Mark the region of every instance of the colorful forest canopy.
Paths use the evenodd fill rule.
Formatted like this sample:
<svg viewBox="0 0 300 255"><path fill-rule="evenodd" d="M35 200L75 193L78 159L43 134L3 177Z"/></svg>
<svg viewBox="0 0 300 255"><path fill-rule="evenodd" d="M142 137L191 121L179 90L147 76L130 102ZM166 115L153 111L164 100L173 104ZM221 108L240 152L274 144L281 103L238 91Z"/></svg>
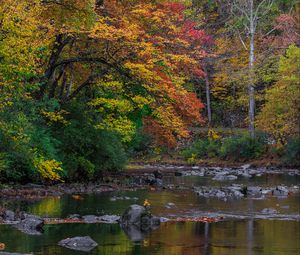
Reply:
<svg viewBox="0 0 300 255"><path fill-rule="evenodd" d="M257 122L259 127L284 144L291 138L298 135L299 111L297 97L287 96L284 92L289 91L293 96L299 93L299 66L296 61L299 49L299 7L292 1L272 1L271 5L261 5L256 1L258 11L268 11L268 18L259 20L254 40L256 61L253 70L249 71L249 38L243 29L244 17L232 12L232 5L242 1L220 1L112 0L23 0L17 1L8 0L0 2L0 180L13 179L19 181L36 180L47 181L70 180L78 178L94 179L104 170L117 170L124 166L128 152L137 148L149 138L154 146L175 148L179 140L190 137L190 127L198 127L207 125L206 112L210 103L213 116L210 125L217 127L247 127L248 89L250 77L255 91ZM275 102L277 106L276 111L271 107ZM287 111L287 106L293 108L292 112ZM279 97L284 99L277 102Z"/></svg>

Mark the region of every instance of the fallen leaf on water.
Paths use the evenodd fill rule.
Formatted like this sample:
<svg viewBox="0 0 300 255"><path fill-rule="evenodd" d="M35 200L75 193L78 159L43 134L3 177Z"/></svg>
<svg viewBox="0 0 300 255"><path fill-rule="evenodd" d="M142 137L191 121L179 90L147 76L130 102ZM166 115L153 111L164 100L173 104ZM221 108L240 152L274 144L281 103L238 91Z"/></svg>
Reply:
<svg viewBox="0 0 300 255"><path fill-rule="evenodd" d="M72 198L76 200L84 200L82 196L78 195L72 195Z"/></svg>
<svg viewBox="0 0 300 255"><path fill-rule="evenodd" d="M5 248L5 244L4 243L0 243L0 250L4 250Z"/></svg>

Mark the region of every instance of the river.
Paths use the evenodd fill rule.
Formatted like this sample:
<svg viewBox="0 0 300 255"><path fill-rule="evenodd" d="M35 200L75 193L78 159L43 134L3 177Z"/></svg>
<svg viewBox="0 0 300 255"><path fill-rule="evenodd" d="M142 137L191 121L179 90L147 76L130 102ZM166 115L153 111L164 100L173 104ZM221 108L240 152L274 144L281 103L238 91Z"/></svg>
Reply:
<svg viewBox="0 0 300 255"><path fill-rule="evenodd" d="M134 255L191 255L213 254L224 255L272 255L298 255L300 250L300 193L296 192L288 196L266 196L262 199L249 197L241 198L220 199L215 197L202 197L193 192L193 187L203 186L218 187L235 184L252 185L263 187L273 187L277 185L283 185L299 187L299 175L278 174L270 175L263 175L250 178L239 177L238 180L221 182L213 180L212 176L190 176L182 177L166 176L162 179L166 185L172 185L173 189L149 188L133 191L118 191L95 194L82 194L78 196L66 195L59 197L50 197L36 202L12 201L1 201L5 206L46 217L53 217L64 218L71 214L87 215L91 214L96 215L112 214L121 215L128 206L135 203L140 204L146 199L151 203L151 212L155 215L172 219L179 217L191 218L202 216L211 216L220 217L225 220L213 223L193 222L189 221L179 222L163 222L160 227L150 233L145 233L142 240L137 242L131 240L117 224L53 224L44 226L44 233L39 236L29 236L8 225L0 225L0 242L6 244L6 252L13 252L56 255L82 254L117 255L121 254ZM77 252L60 247L56 244L62 239L69 237L90 235L99 245L89 253ZM265 208L272 208L275 212L268 214L262 213Z"/></svg>

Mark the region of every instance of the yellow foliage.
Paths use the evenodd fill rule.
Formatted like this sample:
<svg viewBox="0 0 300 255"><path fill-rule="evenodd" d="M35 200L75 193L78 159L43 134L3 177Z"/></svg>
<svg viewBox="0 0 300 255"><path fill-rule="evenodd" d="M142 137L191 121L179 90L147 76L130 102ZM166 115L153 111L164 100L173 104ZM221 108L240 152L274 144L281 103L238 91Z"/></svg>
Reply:
<svg viewBox="0 0 300 255"><path fill-rule="evenodd" d="M145 198L143 205L145 207L149 207L151 205L149 201L146 199Z"/></svg>
<svg viewBox="0 0 300 255"><path fill-rule="evenodd" d="M195 164L196 163L196 159L197 155L193 153L192 153L191 157L187 159L187 163L190 164Z"/></svg>
<svg viewBox="0 0 300 255"><path fill-rule="evenodd" d="M136 129L134 123L126 117L121 116L117 117L112 114L110 114L105 117L100 124L97 125L96 128L106 130L112 131L116 132L122 136L122 141L127 142L131 141Z"/></svg>
<svg viewBox="0 0 300 255"><path fill-rule="evenodd" d="M290 46L287 52L286 57L282 56L280 60L279 71L279 79L275 85L266 91L266 102L263 107L257 118L257 123L258 127L272 135L278 143L285 144L289 138L299 134L300 108L300 48L295 46Z"/></svg>
<svg viewBox="0 0 300 255"><path fill-rule="evenodd" d="M221 138L220 134L219 136L217 132L211 129L208 131L208 139L211 140L217 140Z"/></svg>
<svg viewBox="0 0 300 255"><path fill-rule="evenodd" d="M35 167L43 179L51 181L63 181L59 173L60 173L63 171L62 166L61 168L62 163L57 161L53 159L51 160L46 160L41 156L37 158L33 162Z"/></svg>
<svg viewBox="0 0 300 255"><path fill-rule="evenodd" d="M69 113L63 110L60 111L54 112L50 112L42 111L42 115L49 121L53 123L61 123L65 125L69 123L65 120L65 119L63 115Z"/></svg>

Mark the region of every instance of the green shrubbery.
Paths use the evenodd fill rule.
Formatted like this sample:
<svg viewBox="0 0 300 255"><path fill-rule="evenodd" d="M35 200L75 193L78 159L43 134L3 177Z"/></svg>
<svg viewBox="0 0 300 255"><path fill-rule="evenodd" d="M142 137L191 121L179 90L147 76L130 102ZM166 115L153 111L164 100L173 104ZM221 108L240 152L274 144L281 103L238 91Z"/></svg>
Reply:
<svg viewBox="0 0 300 255"><path fill-rule="evenodd" d="M228 138L214 140L205 138L196 140L191 146L187 148L182 151L182 155L187 159L191 158L195 154L198 159L205 158L214 158L231 159L235 161L240 161L250 159L259 158L264 153L266 145L265 146L264 136L258 135L254 140L247 135L237 135L239 136L226 137Z"/></svg>
<svg viewBox="0 0 300 255"><path fill-rule="evenodd" d="M182 155L187 159L192 157L192 155L194 155L198 158L204 158L213 157L217 157L219 154L219 149L221 145L221 142L218 140L210 140L205 138L203 139L199 139L194 142L191 146L187 148L182 151Z"/></svg>
<svg viewBox="0 0 300 255"><path fill-rule="evenodd" d="M219 151L221 157L225 159L232 159L236 161L242 160L253 159L261 157L265 151L266 147L265 140L263 136L261 135L256 135L255 139L254 139L247 135L242 135L240 136L235 136L223 139L222 144Z"/></svg>
<svg viewBox="0 0 300 255"><path fill-rule="evenodd" d="M72 108L68 109L69 113L63 122L50 122L40 113L38 108L31 108L31 112L18 112L17 108L11 106L10 113L3 112L0 117L0 181L27 182L32 181L36 182L45 181L74 180L79 181L94 180L103 170L118 170L123 168L126 162L127 157L120 137L116 134L112 132L97 129L92 115L87 112L83 113L86 109L78 108Z"/></svg>
<svg viewBox="0 0 300 255"><path fill-rule="evenodd" d="M284 151L283 154L284 154L283 158L283 162L285 165L293 167L294 166L300 166L300 137L298 137L288 141L287 145L284 147Z"/></svg>

